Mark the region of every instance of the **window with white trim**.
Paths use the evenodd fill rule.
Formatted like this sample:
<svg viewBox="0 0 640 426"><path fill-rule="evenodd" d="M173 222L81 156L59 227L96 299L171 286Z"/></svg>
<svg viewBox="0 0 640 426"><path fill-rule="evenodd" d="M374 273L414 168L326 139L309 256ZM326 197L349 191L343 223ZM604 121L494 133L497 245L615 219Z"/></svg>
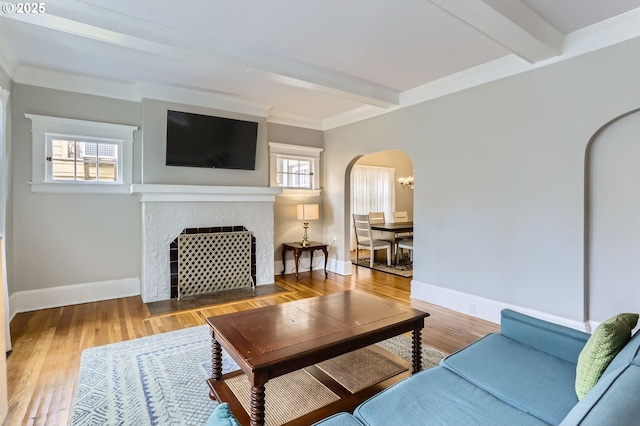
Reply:
<svg viewBox="0 0 640 426"><path fill-rule="evenodd" d="M132 156L133 132L137 130L137 126L79 120L29 114L24 115L32 121L32 192L74 192L97 193L130 193L132 180Z"/></svg>
<svg viewBox="0 0 640 426"><path fill-rule="evenodd" d="M320 178L319 174L320 166L320 153L324 150L321 148L300 146L269 142L270 152L270 186L275 187L280 187L285 189L285 194L292 194L292 191L297 191L305 193L313 191L319 193L320 187Z"/></svg>
<svg viewBox="0 0 640 426"><path fill-rule="evenodd" d="M122 169L119 165L119 157L118 153L121 149L122 141L114 141L85 138L80 139L73 136L47 135L47 159L48 163L46 180L53 182L64 182L123 183Z"/></svg>

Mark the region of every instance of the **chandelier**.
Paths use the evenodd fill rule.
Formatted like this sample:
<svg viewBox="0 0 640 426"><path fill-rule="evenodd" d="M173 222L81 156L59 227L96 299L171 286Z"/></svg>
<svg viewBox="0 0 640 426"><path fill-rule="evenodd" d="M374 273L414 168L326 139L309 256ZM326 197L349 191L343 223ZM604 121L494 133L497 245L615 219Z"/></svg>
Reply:
<svg viewBox="0 0 640 426"><path fill-rule="evenodd" d="M414 188L414 175L406 177L401 177L397 179L400 184L402 188L410 189L413 190Z"/></svg>

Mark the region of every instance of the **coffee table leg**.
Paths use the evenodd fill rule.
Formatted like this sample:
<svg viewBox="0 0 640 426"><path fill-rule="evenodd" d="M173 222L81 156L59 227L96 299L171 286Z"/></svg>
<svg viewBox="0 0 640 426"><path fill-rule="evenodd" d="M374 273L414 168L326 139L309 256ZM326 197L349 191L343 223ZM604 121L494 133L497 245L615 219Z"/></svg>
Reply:
<svg viewBox="0 0 640 426"><path fill-rule="evenodd" d="M222 374L222 349L219 343L212 337L212 367L213 379L217 381L221 380Z"/></svg>
<svg viewBox="0 0 640 426"><path fill-rule="evenodd" d="M412 338L413 337L412 341L412 345L413 353L412 351L413 370L413 374L417 373L422 370L421 362L422 364L421 355L421 328L417 328L413 330Z"/></svg>
<svg viewBox="0 0 640 426"><path fill-rule="evenodd" d="M265 406L264 402L265 394L265 386L252 386L251 391L251 411L250 415L251 419L250 426L263 426L265 417Z"/></svg>

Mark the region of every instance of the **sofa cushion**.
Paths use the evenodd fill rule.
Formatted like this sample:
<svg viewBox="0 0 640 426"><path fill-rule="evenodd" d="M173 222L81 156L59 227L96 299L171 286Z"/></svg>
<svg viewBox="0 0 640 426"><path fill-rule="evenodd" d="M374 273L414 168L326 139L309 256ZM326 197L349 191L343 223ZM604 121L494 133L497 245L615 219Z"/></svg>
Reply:
<svg viewBox="0 0 640 426"><path fill-rule="evenodd" d="M580 400L598 381L607 367L630 339L632 329L636 326L639 314L622 313L612 317L599 325L587 342L579 356L576 371L575 392Z"/></svg>
<svg viewBox="0 0 640 426"><path fill-rule="evenodd" d="M572 410L562 422L560 426L598 426L603 425L634 426L639 424L640 414L640 405L637 401L637 396L640 389L640 366L632 365L620 367L604 376L599 381Z"/></svg>
<svg viewBox="0 0 640 426"><path fill-rule="evenodd" d="M441 364L499 399L550 424L559 424L578 401L574 391L575 375L575 365L499 334L490 334L462 350L444 359Z"/></svg>
<svg viewBox="0 0 640 426"><path fill-rule="evenodd" d="M398 383L364 402L354 411L354 415L363 425L374 426L447 425L490 425L495 426L506 425L510 426L547 425L542 421L519 410L502 401L443 367L436 367L416 374Z"/></svg>
<svg viewBox="0 0 640 426"><path fill-rule="evenodd" d="M578 362L578 357L584 346L590 337L588 333L572 329L568 327L546 321L523 314L509 309L503 309L501 313L500 334L518 342L522 343L574 364Z"/></svg>
<svg viewBox="0 0 640 426"><path fill-rule="evenodd" d="M363 426L355 417L348 413L338 413L320 421L321 422L314 423L313 426Z"/></svg>

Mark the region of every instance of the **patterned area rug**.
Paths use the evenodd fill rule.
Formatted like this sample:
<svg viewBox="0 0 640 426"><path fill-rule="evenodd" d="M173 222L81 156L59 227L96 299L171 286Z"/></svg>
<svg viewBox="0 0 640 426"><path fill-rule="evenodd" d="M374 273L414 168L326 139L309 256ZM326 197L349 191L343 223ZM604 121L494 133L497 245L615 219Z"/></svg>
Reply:
<svg viewBox="0 0 640 426"><path fill-rule="evenodd" d="M379 262L374 260L374 265L372 269L378 270L383 272L410 278L413 276L412 266L412 262L409 260L408 255L405 254L405 258L401 260L398 264L394 265L388 266L383 262ZM358 260L357 266L361 266L363 267L370 268L370 257L360 257ZM355 257L353 261L355 264Z"/></svg>
<svg viewBox="0 0 640 426"><path fill-rule="evenodd" d="M211 377L210 359L211 355L211 339L208 326L204 325L123 342L87 349L82 354L79 377L72 412L71 426L107 425L203 425L216 403L208 398L209 389L205 379ZM377 344L383 348L407 360L411 360L411 339L405 336L397 336ZM444 354L423 345L422 356L424 369L438 365ZM223 373L238 369L235 363L223 350Z"/></svg>

